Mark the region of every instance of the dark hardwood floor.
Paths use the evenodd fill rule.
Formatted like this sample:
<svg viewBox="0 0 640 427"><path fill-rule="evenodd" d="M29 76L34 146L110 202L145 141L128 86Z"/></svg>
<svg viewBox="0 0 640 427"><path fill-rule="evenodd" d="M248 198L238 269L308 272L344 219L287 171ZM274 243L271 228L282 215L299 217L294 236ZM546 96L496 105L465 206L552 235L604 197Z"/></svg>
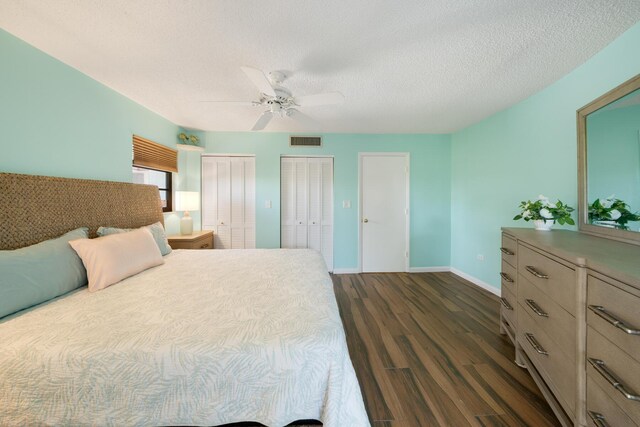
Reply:
<svg viewBox="0 0 640 427"><path fill-rule="evenodd" d="M387 274L367 274L333 275L334 288L346 332L351 357L360 383L369 416L373 427L424 426L557 426L558 422L528 373L514 363L514 349L508 339L499 334L499 301L495 296L450 273L391 273Z"/></svg>

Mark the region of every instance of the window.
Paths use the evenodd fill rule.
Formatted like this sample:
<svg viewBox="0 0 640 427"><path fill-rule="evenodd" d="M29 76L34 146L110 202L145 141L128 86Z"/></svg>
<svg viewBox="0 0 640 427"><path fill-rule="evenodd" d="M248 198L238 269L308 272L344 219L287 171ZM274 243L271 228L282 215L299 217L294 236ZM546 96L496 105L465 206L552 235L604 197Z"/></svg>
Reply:
<svg viewBox="0 0 640 427"><path fill-rule="evenodd" d="M170 212L173 210L172 201L172 172L178 172L177 167L177 151L173 149L138 136L134 134L132 148L133 146L133 183L155 185L159 188L163 212Z"/></svg>
<svg viewBox="0 0 640 427"><path fill-rule="evenodd" d="M170 212L173 210L172 201L172 173L148 168L144 168L133 166L133 183L140 184L156 185L158 187L162 204L163 212Z"/></svg>

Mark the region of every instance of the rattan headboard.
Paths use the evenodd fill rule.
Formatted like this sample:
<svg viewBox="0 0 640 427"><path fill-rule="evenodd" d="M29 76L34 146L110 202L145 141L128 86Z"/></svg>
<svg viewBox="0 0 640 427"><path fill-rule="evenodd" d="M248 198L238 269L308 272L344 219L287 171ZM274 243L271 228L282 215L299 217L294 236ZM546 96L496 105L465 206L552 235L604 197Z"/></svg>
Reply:
<svg viewBox="0 0 640 427"><path fill-rule="evenodd" d="M108 226L127 228L139 227L163 220L161 204L157 187L153 186L118 182L63 178L4 173L0 173L0 250L20 248L52 238L79 227L89 227L90 237L94 237L98 226Z"/></svg>

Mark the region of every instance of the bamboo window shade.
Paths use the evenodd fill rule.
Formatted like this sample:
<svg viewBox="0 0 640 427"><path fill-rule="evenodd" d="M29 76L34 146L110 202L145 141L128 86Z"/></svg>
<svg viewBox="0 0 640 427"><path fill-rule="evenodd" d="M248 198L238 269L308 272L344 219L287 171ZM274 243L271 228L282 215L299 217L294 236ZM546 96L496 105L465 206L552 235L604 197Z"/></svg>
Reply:
<svg viewBox="0 0 640 427"><path fill-rule="evenodd" d="M177 151L165 146L133 134L133 166L148 168L169 172L178 172L177 165Z"/></svg>

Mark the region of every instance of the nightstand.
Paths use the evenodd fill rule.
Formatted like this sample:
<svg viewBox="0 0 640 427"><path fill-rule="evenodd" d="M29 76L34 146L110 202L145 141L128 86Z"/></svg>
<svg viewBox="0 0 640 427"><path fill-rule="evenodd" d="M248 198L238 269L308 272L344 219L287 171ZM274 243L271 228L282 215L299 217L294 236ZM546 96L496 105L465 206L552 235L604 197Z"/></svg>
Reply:
<svg viewBox="0 0 640 427"><path fill-rule="evenodd" d="M213 249L213 231L209 230L195 231L190 235L172 235L168 236L168 242L172 249Z"/></svg>

